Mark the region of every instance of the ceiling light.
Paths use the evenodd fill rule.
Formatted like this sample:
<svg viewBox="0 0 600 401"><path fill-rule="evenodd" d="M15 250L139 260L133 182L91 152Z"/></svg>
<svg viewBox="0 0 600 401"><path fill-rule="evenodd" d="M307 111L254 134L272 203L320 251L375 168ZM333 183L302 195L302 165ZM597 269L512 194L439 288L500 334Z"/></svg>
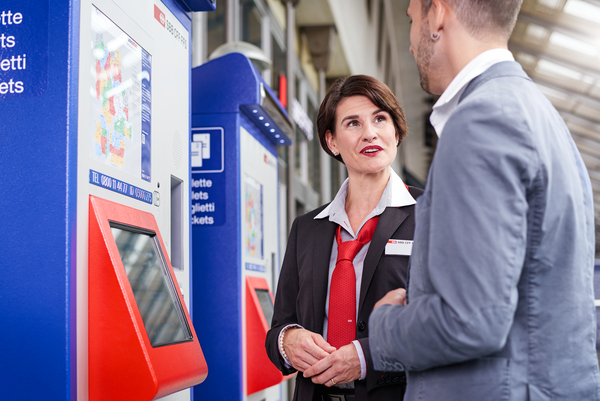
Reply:
<svg viewBox="0 0 600 401"><path fill-rule="evenodd" d="M561 6L562 2L562 0L538 0L538 3L545 6L550 8L557 9Z"/></svg>
<svg viewBox="0 0 600 401"><path fill-rule="evenodd" d="M558 75L578 81L582 79L583 74L571 69L544 59L540 59L537 64L536 71L543 74L552 75Z"/></svg>
<svg viewBox="0 0 600 401"><path fill-rule="evenodd" d="M563 48L575 51L579 53L585 54L589 56L594 57L598 55L598 48L582 41L561 33L559 32L553 32L549 39L549 43Z"/></svg>
<svg viewBox="0 0 600 401"><path fill-rule="evenodd" d="M600 7L594 5L584 1L578 0L569 0L565 5L564 10L563 8L564 13L568 14L584 19L597 23L600 21Z"/></svg>
<svg viewBox="0 0 600 401"><path fill-rule="evenodd" d="M544 40L548 37L549 31L549 30L541 26L534 24L529 24L526 29L525 36L531 41L535 42L539 42Z"/></svg>

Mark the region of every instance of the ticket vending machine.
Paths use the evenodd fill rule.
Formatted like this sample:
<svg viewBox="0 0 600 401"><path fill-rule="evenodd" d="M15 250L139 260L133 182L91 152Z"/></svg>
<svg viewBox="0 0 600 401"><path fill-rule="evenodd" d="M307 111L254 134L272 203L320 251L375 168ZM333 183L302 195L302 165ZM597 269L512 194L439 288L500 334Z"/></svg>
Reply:
<svg viewBox="0 0 600 401"><path fill-rule="evenodd" d="M0 180L3 187L0 203L4 226L0 233L0 300L2 304L0 339L7 346L0 364L0 400L152 400L189 401L194 397L190 388L202 382L209 372L191 316L190 196L191 72L190 66L191 12L215 9L215 0L42 0L36 1L4 0L0 6L0 118L4 132L10 132L15 140L3 141Z"/></svg>
<svg viewBox="0 0 600 401"><path fill-rule="evenodd" d="M207 329L197 331L201 343L210 343L211 347L204 350L211 373L205 382L195 389L195 400L282 400L281 383L285 378L269 361L264 346L273 311L274 275L279 267L278 220L278 170L277 147L291 144L292 129L287 113L248 58L240 53L231 53L192 69L192 174L193 288L193 318Z"/></svg>

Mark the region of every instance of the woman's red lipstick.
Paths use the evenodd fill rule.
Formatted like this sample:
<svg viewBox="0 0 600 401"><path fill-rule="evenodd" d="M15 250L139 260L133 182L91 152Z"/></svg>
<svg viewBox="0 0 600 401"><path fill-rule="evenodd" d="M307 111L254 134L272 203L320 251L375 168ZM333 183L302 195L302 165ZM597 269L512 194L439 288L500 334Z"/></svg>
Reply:
<svg viewBox="0 0 600 401"><path fill-rule="evenodd" d="M372 157L373 157L383 150L383 148L379 146L368 146L364 148L363 148L360 153L367 156Z"/></svg>

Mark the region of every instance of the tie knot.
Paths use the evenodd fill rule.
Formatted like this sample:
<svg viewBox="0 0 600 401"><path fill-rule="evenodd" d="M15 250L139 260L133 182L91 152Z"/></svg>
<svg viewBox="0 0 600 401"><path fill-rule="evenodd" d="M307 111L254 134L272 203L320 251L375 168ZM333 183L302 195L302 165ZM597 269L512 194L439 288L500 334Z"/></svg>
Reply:
<svg viewBox="0 0 600 401"><path fill-rule="evenodd" d="M348 241L338 244L338 253L337 260L338 262L342 260L348 260L352 262L354 258L363 246L363 244L358 240L351 240L353 241Z"/></svg>
<svg viewBox="0 0 600 401"><path fill-rule="evenodd" d="M338 250L337 262L344 260L352 262L357 253L359 252L366 243L370 242L374 234L379 218L379 215L370 219L364 224L359 233L358 239L350 241L342 242L341 233L341 226L339 226L336 235Z"/></svg>

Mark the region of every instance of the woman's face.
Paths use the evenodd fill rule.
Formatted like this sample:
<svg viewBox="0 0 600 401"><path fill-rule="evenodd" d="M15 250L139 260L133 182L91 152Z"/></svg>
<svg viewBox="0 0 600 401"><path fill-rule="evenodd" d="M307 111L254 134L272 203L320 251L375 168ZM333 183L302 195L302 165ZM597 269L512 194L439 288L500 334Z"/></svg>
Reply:
<svg viewBox="0 0 600 401"><path fill-rule="evenodd" d="M335 137L330 131L326 131L326 137L329 148L335 153L339 153L347 166L349 173L370 174L381 172L391 165L396 156L397 150L396 146L397 138L395 127L390 115L373 104L366 96L353 96L342 100L338 105L336 110Z"/></svg>

